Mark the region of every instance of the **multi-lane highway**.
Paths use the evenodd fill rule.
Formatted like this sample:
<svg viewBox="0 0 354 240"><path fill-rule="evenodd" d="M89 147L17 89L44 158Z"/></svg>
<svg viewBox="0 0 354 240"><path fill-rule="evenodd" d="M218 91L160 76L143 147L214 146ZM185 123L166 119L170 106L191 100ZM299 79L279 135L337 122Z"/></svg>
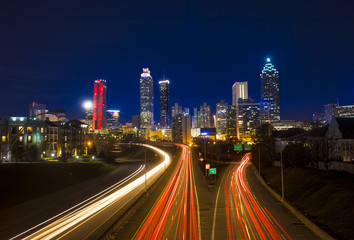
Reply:
<svg viewBox="0 0 354 240"><path fill-rule="evenodd" d="M178 165L169 180L162 193L136 233L133 239L200 239L200 224L198 211L199 207L198 205L197 190L196 190L191 161L191 152L188 146L177 144L182 150Z"/></svg>
<svg viewBox="0 0 354 240"><path fill-rule="evenodd" d="M246 154L242 159L240 163L230 166L223 179L220 193L219 200L219 208L215 208L213 227L212 239L299 239L318 239L318 237L305 226L293 215L279 202L270 195L258 181L255 176L250 167L250 154Z"/></svg>
<svg viewBox="0 0 354 240"><path fill-rule="evenodd" d="M145 171L145 165L141 165L132 173L123 179L100 192L60 213L55 215L12 237L11 239L98 239L104 232L114 221L116 215L127 203L131 203L133 199L137 197L144 192L145 188L152 184L165 170L170 163L170 158L167 153L153 146L147 145L143 146L150 148L163 156L163 161L149 171Z"/></svg>

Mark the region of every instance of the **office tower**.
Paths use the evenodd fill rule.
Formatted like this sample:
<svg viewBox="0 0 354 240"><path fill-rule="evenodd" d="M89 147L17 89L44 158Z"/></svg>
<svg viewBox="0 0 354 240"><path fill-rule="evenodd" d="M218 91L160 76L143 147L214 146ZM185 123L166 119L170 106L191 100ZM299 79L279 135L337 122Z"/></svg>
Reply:
<svg viewBox="0 0 354 240"><path fill-rule="evenodd" d="M200 110L199 112L197 108L194 108L193 124L193 128L199 128L200 126L199 122Z"/></svg>
<svg viewBox="0 0 354 240"><path fill-rule="evenodd" d="M45 104L38 104L37 102L33 102L33 103L29 105L29 116L32 118L36 117L37 118L41 120L45 120L46 118L45 113L47 112Z"/></svg>
<svg viewBox="0 0 354 240"><path fill-rule="evenodd" d="M183 113L182 110L182 106L179 106L178 102L177 104L176 102L174 106L172 106L172 117L177 116L175 115L179 115Z"/></svg>
<svg viewBox="0 0 354 240"><path fill-rule="evenodd" d="M153 80L150 74L150 72L148 68L143 68L143 73L141 74L140 83L140 127L146 129L152 129L154 125L154 105L153 84Z"/></svg>
<svg viewBox="0 0 354 240"><path fill-rule="evenodd" d="M217 135L225 135L227 126L226 127L227 119L227 112L228 104L222 100L220 102L216 104L216 129Z"/></svg>
<svg viewBox="0 0 354 240"><path fill-rule="evenodd" d="M331 122L332 118L332 117L347 118L354 118L354 105L343 105L339 106L338 104L331 104L333 103L324 105L324 110L325 124L329 124Z"/></svg>
<svg viewBox="0 0 354 240"><path fill-rule="evenodd" d="M237 137L237 129L238 125L237 118L238 120L237 114L237 110L236 106L230 105L228 107L227 105L226 120L226 133L227 137Z"/></svg>
<svg viewBox="0 0 354 240"><path fill-rule="evenodd" d="M232 105L236 106L237 103L240 98L243 99L248 99L248 83L247 81L245 82L235 82L233 86L232 87Z"/></svg>
<svg viewBox="0 0 354 240"><path fill-rule="evenodd" d="M202 128L206 128L211 127L210 114L210 107L205 101L201 107L200 105L199 122L199 127Z"/></svg>
<svg viewBox="0 0 354 240"><path fill-rule="evenodd" d="M140 115L133 115L132 118L132 126L138 128L140 127Z"/></svg>
<svg viewBox="0 0 354 240"><path fill-rule="evenodd" d="M343 118L354 118L354 104L350 105L340 105L342 106L337 105L337 111L338 117Z"/></svg>
<svg viewBox="0 0 354 240"><path fill-rule="evenodd" d="M164 81L159 81L160 101L160 127L163 128L169 128L170 126L170 120L169 101L169 83L171 83L167 80L162 80Z"/></svg>
<svg viewBox="0 0 354 240"><path fill-rule="evenodd" d="M120 124L119 123L119 116L120 110L107 110L107 120L108 128L111 130L116 130L118 129Z"/></svg>
<svg viewBox="0 0 354 240"><path fill-rule="evenodd" d="M106 105L106 95L107 89L106 84L106 80L102 79L97 79L96 81L95 79L94 90L93 103L92 130L101 130L106 128L107 126Z"/></svg>
<svg viewBox="0 0 354 240"><path fill-rule="evenodd" d="M269 118L270 122L273 122L280 121L280 116L279 93L279 85L278 72L275 68L273 64L271 62L270 58L268 58L266 63L261 74L260 73L261 81L261 98L263 102L268 102L269 104Z"/></svg>
<svg viewBox="0 0 354 240"><path fill-rule="evenodd" d="M179 115L175 115L172 119L172 138L173 142L178 142L186 144L190 144L191 142L191 117L190 115L178 114Z"/></svg>
<svg viewBox="0 0 354 240"><path fill-rule="evenodd" d="M255 101L251 99L246 99L248 100L243 100L239 101L237 106L238 110L238 138L247 141L251 141L253 136L254 135L256 130L260 125L261 121L260 120L260 115L264 108L264 104L262 103L255 103Z"/></svg>

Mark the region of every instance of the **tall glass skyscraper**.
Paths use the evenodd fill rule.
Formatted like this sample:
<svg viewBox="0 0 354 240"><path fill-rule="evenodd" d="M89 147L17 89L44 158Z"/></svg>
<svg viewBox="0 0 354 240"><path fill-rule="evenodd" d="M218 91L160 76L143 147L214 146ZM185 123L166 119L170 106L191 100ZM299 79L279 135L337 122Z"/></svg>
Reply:
<svg viewBox="0 0 354 240"><path fill-rule="evenodd" d="M106 80L102 79L99 79L95 80L94 88L93 107L92 126L92 130L101 130L106 128L107 127L107 123L106 108L107 108L106 101L106 93L107 89L106 84Z"/></svg>
<svg viewBox="0 0 354 240"><path fill-rule="evenodd" d="M279 85L278 72L275 68L273 64L271 62L270 58L268 58L266 63L261 74L260 73L261 81L261 100L269 104L269 120L272 122L280 121L280 117L279 94Z"/></svg>
<svg viewBox="0 0 354 240"><path fill-rule="evenodd" d="M235 82L233 86L232 87L232 105L236 106L239 99L248 99L248 83L247 81L245 82Z"/></svg>
<svg viewBox="0 0 354 240"><path fill-rule="evenodd" d="M164 81L159 81L160 101L160 120L161 128L168 128L170 127L170 123L169 98L169 80L162 80Z"/></svg>
<svg viewBox="0 0 354 240"><path fill-rule="evenodd" d="M153 80L150 74L150 72L148 68L143 68L143 73L141 74L140 83L140 127L143 128L148 129L152 129L154 125L154 105L153 84Z"/></svg>

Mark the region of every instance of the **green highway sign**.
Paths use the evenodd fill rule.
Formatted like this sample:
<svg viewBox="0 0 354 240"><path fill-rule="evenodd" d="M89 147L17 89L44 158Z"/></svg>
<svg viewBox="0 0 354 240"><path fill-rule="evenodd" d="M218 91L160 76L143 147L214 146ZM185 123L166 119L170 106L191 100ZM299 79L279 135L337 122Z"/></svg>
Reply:
<svg viewBox="0 0 354 240"><path fill-rule="evenodd" d="M234 150L237 151L242 151L243 149L242 145L234 145Z"/></svg>
<svg viewBox="0 0 354 240"><path fill-rule="evenodd" d="M211 175L216 174L216 168L210 168L209 171L210 176Z"/></svg>
<svg viewBox="0 0 354 240"><path fill-rule="evenodd" d="M246 151L250 151L252 149L252 145L244 145L244 150Z"/></svg>

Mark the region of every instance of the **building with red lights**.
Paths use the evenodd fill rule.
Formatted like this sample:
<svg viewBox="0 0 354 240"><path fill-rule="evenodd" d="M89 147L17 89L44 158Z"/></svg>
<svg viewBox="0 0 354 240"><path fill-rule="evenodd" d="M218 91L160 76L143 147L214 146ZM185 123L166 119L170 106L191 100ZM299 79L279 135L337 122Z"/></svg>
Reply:
<svg viewBox="0 0 354 240"><path fill-rule="evenodd" d="M106 102L106 80L102 79L98 79L96 80L95 81L94 88L93 105L92 126L92 130L99 130L106 129L107 125L107 120L106 111L107 107Z"/></svg>

